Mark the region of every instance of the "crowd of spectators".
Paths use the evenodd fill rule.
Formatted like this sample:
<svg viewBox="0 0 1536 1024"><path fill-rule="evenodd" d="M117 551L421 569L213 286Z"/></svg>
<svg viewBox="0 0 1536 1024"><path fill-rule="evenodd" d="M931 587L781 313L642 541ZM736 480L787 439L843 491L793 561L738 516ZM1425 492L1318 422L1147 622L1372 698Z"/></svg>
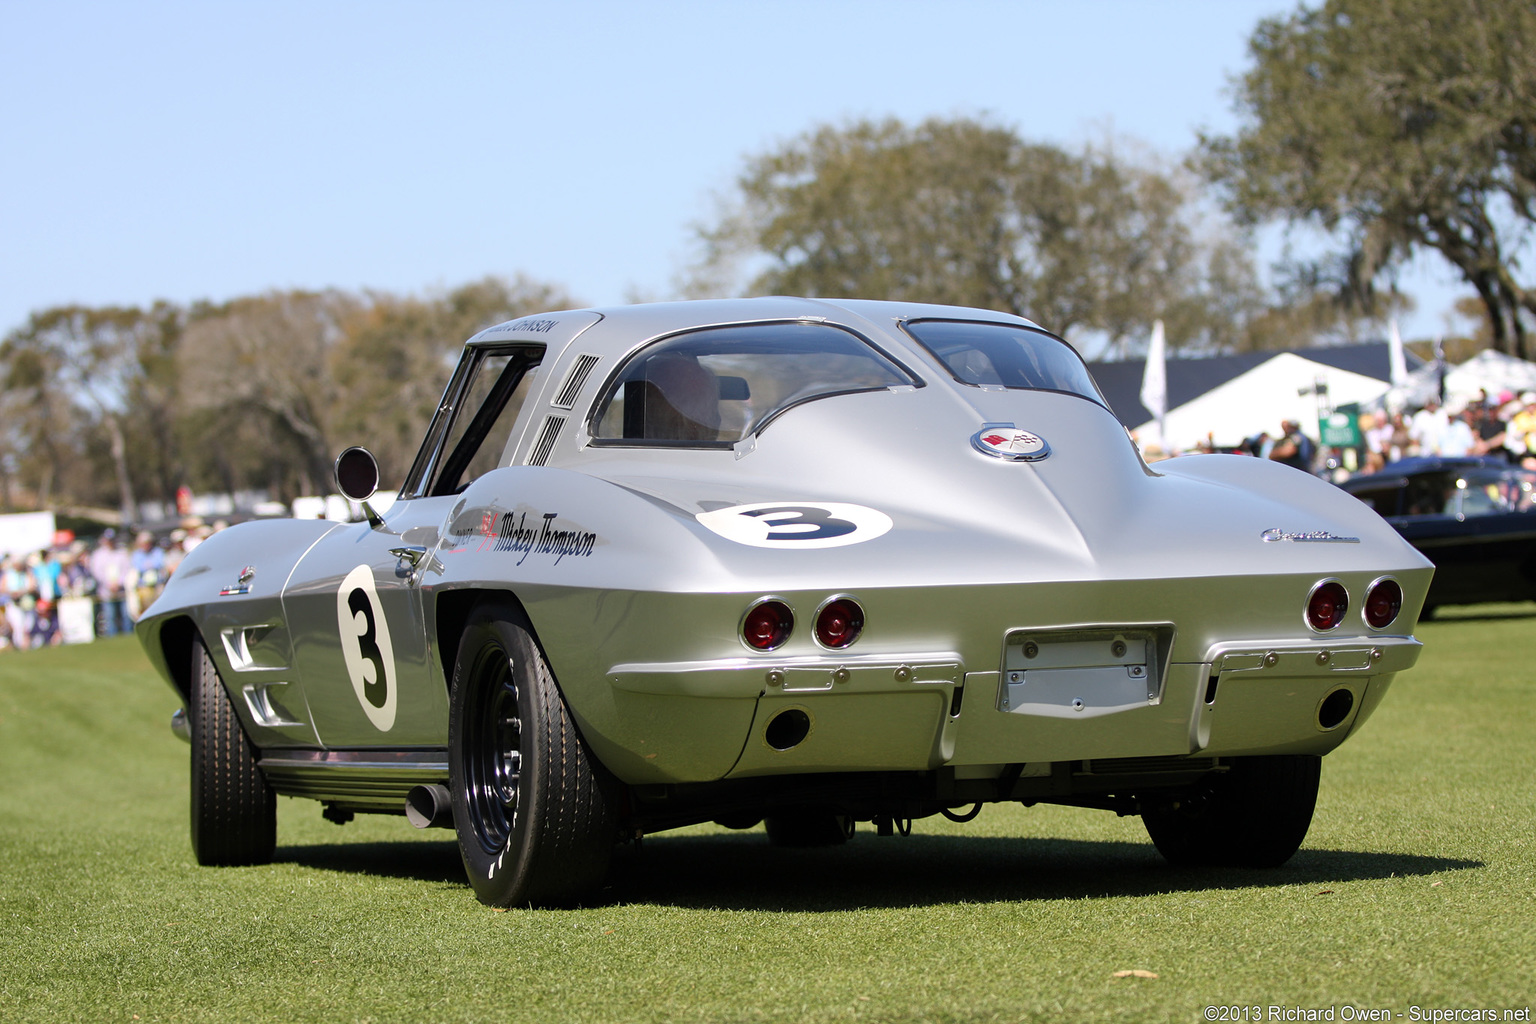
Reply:
<svg viewBox="0 0 1536 1024"><path fill-rule="evenodd" d="M105 529L93 545L79 539L28 555L7 555L0 559L0 649L28 649L131 632L134 622L155 599L186 553L215 529L197 524L191 529L177 529L160 538L141 530L126 547L116 530Z"/></svg>
<svg viewBox="0 0 1536 1024"><path fill-rule="evenodd" d="M1435 397L1413 412L1361 413L1358 423L1363 444L1346 460L1345 452L1321 445L1306 434L1297 420L1284 421L1276 435L1265 431L1244 440L1234 451L1281 462L1338 481L1356 473L1377 472L1389 463L1413 456L1490 456L1536 470L1536 392L1526 392L1516 396L1506 392L1494 398L1482 391L1475 399L1446 408ZM1217 451L1209 444L1200 446L1201 451Z"/></svg>

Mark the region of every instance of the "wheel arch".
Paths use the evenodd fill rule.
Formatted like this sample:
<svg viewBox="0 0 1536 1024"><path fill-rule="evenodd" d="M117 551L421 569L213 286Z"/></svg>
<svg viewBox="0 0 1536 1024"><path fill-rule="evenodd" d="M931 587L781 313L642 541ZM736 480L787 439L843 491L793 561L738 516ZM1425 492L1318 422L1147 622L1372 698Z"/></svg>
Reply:
<svg viewBox="0 0 1536 1024"><path fill-rule="evenodd" d="M558 681L558 673L542 643L521 600L511 590L492 588L465 588L439 592L436 599L434 613L436 648L445 686L451 690L453 674L461 639L471 614L479 604L492 601L504 604L518 612L527 626L528 631Z"/></svg>
<svg viewBox="0 0 1536 1024"><path fill-rule="evenodd" d="M197 627L189 616L177 616L161 622L158 632L158 641L166 677L185 703L190 702L192 681L191 675L193 646L199 635Z"/></svg>

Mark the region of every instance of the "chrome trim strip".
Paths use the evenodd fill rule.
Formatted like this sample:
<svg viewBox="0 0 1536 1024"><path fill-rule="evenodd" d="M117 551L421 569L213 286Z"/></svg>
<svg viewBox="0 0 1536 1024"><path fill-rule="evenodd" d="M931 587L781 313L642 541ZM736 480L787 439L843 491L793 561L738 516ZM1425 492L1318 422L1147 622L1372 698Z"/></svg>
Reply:
<svg viewBox="0 0 1536 1024"><path fill-rule="evenodd" d="M415 751L358 750L347 751L280 750L261 758L258 765L274 790L283 795L313 799L351 809L404 814L406 793L417 784L446 783L450 775L445 750Z"/></svg>
<svg viewBox="0 0 1536 1024"><path fill-rule="evenodd" d="M261 758L259 765L263 770L276 769L342 770L353 769L392 771L407 770L448 770L447 750L421 751L361 750L282 750L269 752Z"/></svg>

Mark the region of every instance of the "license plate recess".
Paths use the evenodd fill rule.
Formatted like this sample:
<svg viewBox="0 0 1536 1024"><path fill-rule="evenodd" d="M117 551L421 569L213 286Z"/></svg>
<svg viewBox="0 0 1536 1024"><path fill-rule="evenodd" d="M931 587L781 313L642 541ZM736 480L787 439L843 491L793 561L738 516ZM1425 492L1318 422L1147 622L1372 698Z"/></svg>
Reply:
<svg viewBox="0 0 1536 1024"><path fill-rule="evenodd" d="M1069 718L1090 718L1158 703L1161 695L1162 668L1171 645L1172 627L1160 626L1011 630L1006 637L998 708L1006 713Z"/></svg>

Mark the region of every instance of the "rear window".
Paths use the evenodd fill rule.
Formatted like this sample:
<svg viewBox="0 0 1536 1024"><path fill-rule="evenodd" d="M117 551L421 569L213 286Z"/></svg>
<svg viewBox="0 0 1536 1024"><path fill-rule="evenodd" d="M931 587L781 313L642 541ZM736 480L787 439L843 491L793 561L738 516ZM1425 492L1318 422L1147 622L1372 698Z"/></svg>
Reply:
<svg viewBox="0 0 1536 1024"><path fill-rule="evenodd" d="M762 429L771 419L797 404L838 395L922 384L919 380L860 337L846 330L821 323L790 322L709 328L669 338L641 350L624 365L595 407L593 436L600 442L672 446L728 446Z"/></svg>
<svg viewBox="0 0 1536 1024"><path fill-rule="evenodd" d="M906 331L939 360L959 382L975 386L1064 392L1105 404L1083 361L1069 345L1048 333L1016 325L982 322L939 320L918 320L905 323Z"/></svg>

